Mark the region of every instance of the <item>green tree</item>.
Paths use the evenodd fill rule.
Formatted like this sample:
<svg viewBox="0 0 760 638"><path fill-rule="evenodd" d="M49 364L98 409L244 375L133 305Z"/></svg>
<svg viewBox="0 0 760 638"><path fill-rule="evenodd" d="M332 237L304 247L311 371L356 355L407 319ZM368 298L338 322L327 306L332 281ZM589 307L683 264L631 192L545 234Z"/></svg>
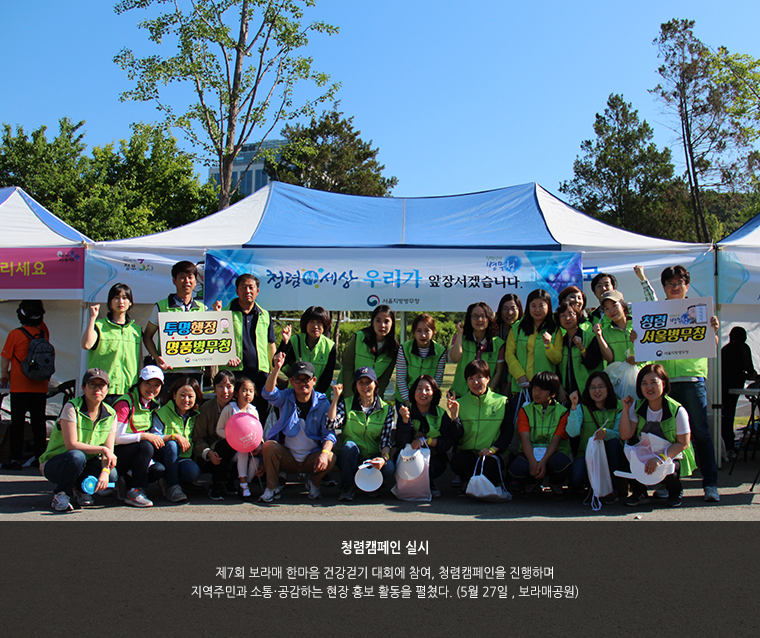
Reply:
<svg viewBox="0 0 760 638"><path fill-rule="evenodd" d="M296 53L308 44L309 33L337 34L337 28L322 21L303 25L304 7L312 7L316 0L194 0L190 2L177 0L170 11L140 22L140 27L148 30L150 40L158 45L171 38L176 42L177 54L165 58L158 55L136 58L131 50L123 49L114 59L136 83L133 89L122 94L122 100L155 101L169 125L179 127L193 144L201 148L207 161L213 158L220 171L219 210L226 208L239 184L232 181L233 160L256 131L256 139L264 140L278 123L313 113L314 104L332 98L339 85L329 85L329 75L312 70L312 59ZM161 97L160 88L177 83L190 85L195 101L184 110L177 111ZM302 80L311 80L324 92L313 100L303 103L294 101L294 88ZM147 9L167 0L122 0L114 6L117 14L136 8Z"/></svg>
<svg viewBox="0 0 760 638"><path fill-rule="evenodd" d="M664 105L665 112L672 116L676 124L674 128L683 149L686 171L685 178L688 185L697 239L704 242L711 241L712 237L702 199L702 188L733 186L740 172L740 148L745 141L736 136L726 109L729 87L717 82L711 67L709 50L693 33L694 21L675 19L661 25L660 35L654 41L663 62L658 71L662 81L652 91Z"/></svg>
<svg viewBox="0 0 760 638"><path fill-rule="evenodd" d="M398 182L396 177L385 178L381 173L386 168L377 161L378 149L373 149L371 140L367 143L360 138L361 131L354 130L353 117L345 119L336 102L331 111L326 111L318 118L312 117L309 127L298 124L285 126L280 134L288 143L281 151L280 162L267 161L265 170L271 179L323 191L370 196L388 196Z"/></svg>
<svg viewBox="0 0 760 638"><path fill-rule="evenodd" d="M683 239L682 216L677 185L672 182L674 169L669 148L659 150L653 142L653 130L646 121L641 121L636 110L619 94L610 94L603 114L597 113L594 125L595 139L582 141L581 148L583 154L573 162L574 178L561 184L560 191L569 195L573 204L585 212L607 223L635 232L677 239Z"/></svg>

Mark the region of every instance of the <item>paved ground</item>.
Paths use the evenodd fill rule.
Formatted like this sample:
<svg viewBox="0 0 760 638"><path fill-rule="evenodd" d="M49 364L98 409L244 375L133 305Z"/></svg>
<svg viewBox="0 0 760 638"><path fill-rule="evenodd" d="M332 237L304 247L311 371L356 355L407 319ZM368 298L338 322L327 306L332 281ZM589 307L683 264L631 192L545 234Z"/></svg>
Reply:
<svg viewBox="0 0 760 638"><path fill-rule="evenodd" d="M148 520L154 521L205 520L350 520L354 521L393 520L425 521L436 520L652 520L752 521L760 520L760 485L750 492L750 486L760 465L760 460L744 462L740 458L732 476L728 475L729 468L725 467L718 473L722 500L718 505L703 502L700 478L684 480L685 495L681 509L670 510L654 498L649 505L632 508L619 503L603 507L600 512L595 512L578 497L567 494L564 500L557 502L547 495L529 499L520 494L508 503L493 504L479 502L457 496L457 489L450 487L451 473L447 472L439 482L443 495L430 503L401 502L388 493L376 498L362 494L352 503L337 503L338 487L323 488L323 499L314 502L308 499L302 484L288 484L283 491L282 498L272 504L242 503L233 495L222 501L211 501L204 492L190 494L190 503L178 505L167 503L153 485L147 495L156 502L154 508L140 509L125 506L115 498L97 498L95 507L61 515L50 510L51 486L36 470L26 469L19 472L0 471L0 515L6 520L97 520L101 521ZM261 492L257 486L254 497Z"/></svg>

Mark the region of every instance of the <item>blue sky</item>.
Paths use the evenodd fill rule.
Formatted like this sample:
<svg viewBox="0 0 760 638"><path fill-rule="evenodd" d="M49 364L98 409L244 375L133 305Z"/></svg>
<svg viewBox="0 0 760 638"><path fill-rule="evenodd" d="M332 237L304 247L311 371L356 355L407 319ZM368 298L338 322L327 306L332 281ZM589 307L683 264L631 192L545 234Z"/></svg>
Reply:
<svg viewBox="0 0 760 638"><path fill-rule="evenodd" d="M621 93L655 129L658 146L672 145L675 139L649 90L657 84L658 53L653 43L661 23L672 18L693 18L697 36L713 48L724 44L730 51L760 56L757 27L760 10L757 1L707 2L544 2L424 0L319 0L307 17L340 26L340 35L313 37L308 50L316 67L341 83L341 109L376 147L387 174L399 177L394 196L430 196L474 192L534 181L556 194L561 181L570 179L581 141L591 137L595 113L603 111L609 93ZM119 93L131 87L125 73L111 60L124 45L140 56L152 52L144 31L136 29L140 10L117 17L109 0L46 1L2 3L0 18L4 27L0 41L1 121L30 130L47 124L52 138L60 116L85 121L86 141L90 147L129 137L131 122L161 119L151 103L119 102Z"/></svg>

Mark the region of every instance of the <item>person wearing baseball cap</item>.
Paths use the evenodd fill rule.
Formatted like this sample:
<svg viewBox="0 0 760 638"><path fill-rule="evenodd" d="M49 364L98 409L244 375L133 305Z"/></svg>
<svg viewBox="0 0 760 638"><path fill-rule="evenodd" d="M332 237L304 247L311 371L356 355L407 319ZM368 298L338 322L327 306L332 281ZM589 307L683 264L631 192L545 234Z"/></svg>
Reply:
<svg viewBox="0 0 760 638"><path fill-rule="evenodd" d="M314 389L317 381L313 364L306 361L296 361L290 366L289 373L290 388L279 390L276 385L277 377L284 364L286 355L283 351L275 354L263 393L263 398L280 410L280 417L272 428L263 447L263 459L266 475L266 488L258 500L265 502L280 498L279 471L303 473L307 475L306 485L310 499L321 498L320 484L322 479L335 465L336 460L333 450L337 440L333 431L327 428L326 416L330 403L325 394L318 392Z"/></svg>
<svg viewBox="0 0 760 638"><path fill-rule="evenodd" d="M600 298L601 305L609 322L598 323L593 326L593 330L598 342L604 360L609 364L615 362L626 361L631 364L635 364L634 347L634 341L636 337L628 311L628 307L621 292L617 290L610 290L603 293Z"/></svg>
<svg viewBox="0 0 760 638"><path fill-rule="evenodd" d="M327 417L330 430L341 429L340 448L338 463L340 470L340 500L352 501L354 497L354 476L362 462L369 461L374 467L382 472L384 484L391 485L394 479L394 464L390 457L395 413L391 406L380 398L377 374L373 368L364 366L355 370L352 397L348 399L339 398L343 389L341 385L334 386L333 399Z"/></svg>
<svg viewBox="0 0 760 638"><path fill-rule="evenodd" d="M113 451L116 433L114 410L104 402L109 386L109 376L103 369L91 368L84 375L82 385L83 395L72 399L63 406L58 422L51 435L46 451L40 457L40 470L46 478L56 484L52 505L55 512L66 512L72 510L71 499L76 497L78 504L83 507L94 505L93 497L81 489L82 481L89 476L97 477L96 492L107 488L109 482L117 479L116 467L117 459Z"/></svg>
<svg viewBox="0 0 760 638"><path fill-rule="evenodd" d="M136 507L150 507L153 503L144 495L149 483L160 479L164 472L163 465L156 463L151 463L156 452L164 446L163 438L157 434L149 432L152 420L152 415L159 407L158 398L161 393L164 381L164 374L161 368L155 365L147 365L140 371L137 383L116 401L113 406L116 414L117 428L115 443L115 451L118 461L117 467L120 477L116 485L117 497L128 505Z"/></svg>

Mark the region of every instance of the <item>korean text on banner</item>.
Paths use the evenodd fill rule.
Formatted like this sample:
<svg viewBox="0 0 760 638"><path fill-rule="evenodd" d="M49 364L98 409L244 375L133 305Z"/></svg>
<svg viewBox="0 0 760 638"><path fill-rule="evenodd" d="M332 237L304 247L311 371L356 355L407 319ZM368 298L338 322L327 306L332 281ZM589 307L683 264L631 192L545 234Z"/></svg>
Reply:
<svg viewBox="0 0 760 638"><path fill-rule="evenodd" d="M710 320L713 315L713 297L699 297L686 299L632 303L633 328L637 335L635 348L637 360L657 362L663 360L710 358L717 356L713 329L710 325Z"/></svg>
<svg viewBox="0 0 760 638"><path fill-rule="evenodd" d="M4 248L0 250L0 290L42 290L59 289L63 290L82 289L84 284L84 248L61 248L31 247L29 248Z"/></svg>
<svg viewBox="0 0 760 638"><path fill-rule="evenodd" d="M161 353L165 361L173 368L195 367L213 365L226 365L235 354L235 346L232 313L228 311L212 311L210 312L176 312L158 313Z"/></svg>

